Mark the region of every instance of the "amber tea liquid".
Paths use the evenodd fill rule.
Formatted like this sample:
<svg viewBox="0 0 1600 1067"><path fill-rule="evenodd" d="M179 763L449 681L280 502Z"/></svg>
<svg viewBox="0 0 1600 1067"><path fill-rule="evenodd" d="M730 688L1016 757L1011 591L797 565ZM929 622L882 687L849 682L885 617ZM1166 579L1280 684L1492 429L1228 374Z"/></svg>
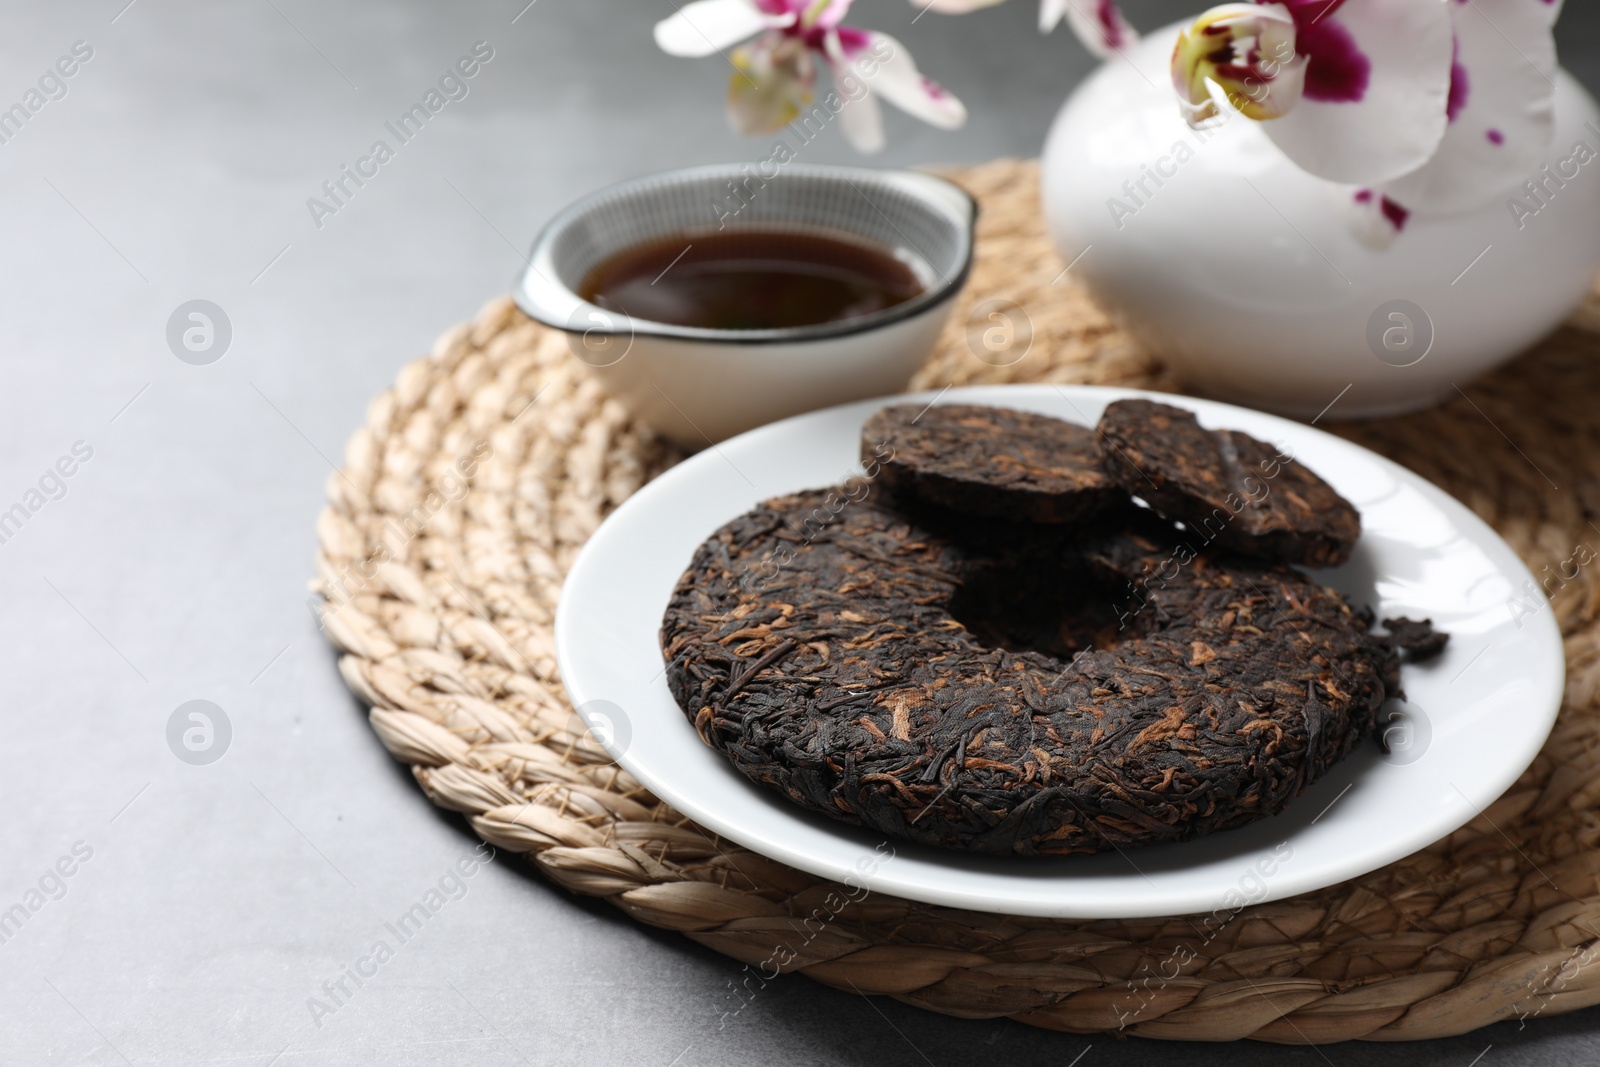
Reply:
<svg viewBox="0 0 1600 1067"><path fill-rule="evenodd" d="M852 319L898 305L920 294L925 287L911 266L881 248L828 236L780 231L740 231L729 233L670 237L623 249L593 268L578 288L582 299L637 319L675 325L726 330L758 330L800 327Z"/></svg>

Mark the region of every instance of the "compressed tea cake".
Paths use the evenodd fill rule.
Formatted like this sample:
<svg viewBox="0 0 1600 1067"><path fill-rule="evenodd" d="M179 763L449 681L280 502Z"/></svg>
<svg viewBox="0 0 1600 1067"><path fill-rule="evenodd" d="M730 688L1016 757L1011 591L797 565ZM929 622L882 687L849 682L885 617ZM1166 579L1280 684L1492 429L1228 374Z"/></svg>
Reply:
<svg viewBox="0 0 1600 1067"><path fill-rule="evenodd" d="M1054 524L1082 521L1127 501L1128 495L1103 469L1093 433L1088 428L1031 412L972 405L909 405L887 406L867 420L861 432L862 460L880 464L879 482L893 494L967 514Z"/></svg>
<svg viewBox="0 0 1600 1067"><path fill-rule="evenodd" d="M701 545L670 599L660 634L671 692L699 735L748 778L817 813L930 846L1004 855L1084 853L1181 840L1251 822L1279 811L1373 732L1379 706L1398 684L1397 654L1340 595L1292 568L1190 548L1176 529L1150 516L1086 530L991 523L978 541L897 510L875 488L860 500L822 489L770 500L722 527Z"/></svg>
<svg viewBox="0 0 1600 1067"><path fill-rule="evenodd" d="M1272 561L1316 567L1334 567L1348 560L1362 531L1357 510L1313 471L1267 444L1238 431L1207 431L1188 410L1141 399L1116 401L1106 407L1098 426L1105 471L1129 492L1147 501L1162 516L1185 523L1199 535L1221 547Z"/></svg>

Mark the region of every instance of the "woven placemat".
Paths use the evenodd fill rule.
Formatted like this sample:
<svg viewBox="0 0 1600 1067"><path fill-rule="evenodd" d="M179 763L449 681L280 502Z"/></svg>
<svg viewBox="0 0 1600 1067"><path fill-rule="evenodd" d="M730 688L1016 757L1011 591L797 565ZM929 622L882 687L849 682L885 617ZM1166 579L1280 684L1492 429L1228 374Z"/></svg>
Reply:
<svg viewBox="0 0 1600 1067"><path fill-rule="evenodd" d="M561 583L579 548L616 504L680 458L599 391L559 334L540 329L502 298L444 336L375 400L328 486L314 591L328 598L323 621L349 686L369 705L376 734L438 806L463 813L485 841L527 857L548 879L576 893L605 898L641 922L676 930L769 976L778 966L843 989L885 995L958 1017L1003 1017L1070 1032L1118 1031L1156 1038L1324 1043L1348 1039L1405 1040L1456 1034L1507 1018L1552 1015L1600 1002L1600 625L1600 527L1600 298L1538 349L1432 412L1333 428L1426 476L1468 504L1510 541L1552 596L1528 595L1529 608L1557 613L1571 671L1563 713L1544 752L1508 793L1471 824L1421 852L1349 883L1244 911L1219 927L1187 919L1077 922L979 914L873 895L863 897L721 841L656 800L586 735L567 702L557 672L551 625ZM978 265L941 346L914 386L1015 381L1083 382L1179 389L1086 299L1042 234L1033 163L1003 161L955 174L982 202ZM992 298L1026 307L1033 335L1027 354L1013 364L967 342L969 309Z"/></svg>

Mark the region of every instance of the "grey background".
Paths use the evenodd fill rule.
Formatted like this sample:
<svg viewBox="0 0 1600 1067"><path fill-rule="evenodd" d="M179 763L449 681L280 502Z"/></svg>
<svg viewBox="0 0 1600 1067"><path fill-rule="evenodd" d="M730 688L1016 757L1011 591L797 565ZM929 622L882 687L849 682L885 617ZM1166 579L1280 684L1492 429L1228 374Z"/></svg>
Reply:
<svg viewBox="0 0 1600 1067"><path fill-rule="evenodd" d="M79 841L94 854L0 951L0 1062L8 1064L735 1064L1188 1063L1557 1064L1600 1060L1600 1014L1590 1011L1418 1046L1202 1047L1050 1034L1007 1022L962 1022L788 978L773 983L734 1018L736 963L494 863L332 1017L315 1026L306 1003L475 845L460 820L436 812L370 733L304 603L323 482L370 399L440 331L506 288L532 235L552 212L590 188L645 171L717 160L759 160L768 144L731 136L721 114L726 66L659 56L648 29L672 4L546 0L442 4L244 0L239 4L10 1L0 26L0 106L9 105L79 39L95 56L0 152L0 510L16 502L79 440L94 454L0 551L0 632L7 670L0 832L0 910L16 902ZM1030 0L960 19L915 13L899 0L862 0L852 21L894 33L970 106L973 122L951 135L890 115L887 164L973 161L1036 153L1050 116L1090 63L1065 33L1039 39ZM319 230L304 203L478 39L495 49L465 100L452 104ZM169 314L192 298L220 304L233 324L231 350L207 367L179 362L164 340ZM198 767L167 748L168 716L196 698L224 707L234 734L223 759ZM1599 12L1581 4L1564 16L1565 61L1593 87L1600 83ZM1128 3L1134 22L1151 28L1201 3ZM833 131L807 151L816 162L855 159Z"/></svg>

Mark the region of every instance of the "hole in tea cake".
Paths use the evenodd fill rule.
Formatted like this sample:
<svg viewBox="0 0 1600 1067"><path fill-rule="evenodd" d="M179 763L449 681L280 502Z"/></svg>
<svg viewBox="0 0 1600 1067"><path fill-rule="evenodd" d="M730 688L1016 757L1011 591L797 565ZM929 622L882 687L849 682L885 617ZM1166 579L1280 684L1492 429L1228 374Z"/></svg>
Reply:
<svg viewBox="0 0 1600 1067"><path fill-rule="evenodd" d="M1067 661L1085 648L1108 649L1143 632L1142 619L1134 616L1123 623L1129 597L1125 582L1082 559L1066 559L1046 567L1034 562L994 562L973 571L948 604L949 613L983 644L1016 652L1032 651Z"/></svg>

